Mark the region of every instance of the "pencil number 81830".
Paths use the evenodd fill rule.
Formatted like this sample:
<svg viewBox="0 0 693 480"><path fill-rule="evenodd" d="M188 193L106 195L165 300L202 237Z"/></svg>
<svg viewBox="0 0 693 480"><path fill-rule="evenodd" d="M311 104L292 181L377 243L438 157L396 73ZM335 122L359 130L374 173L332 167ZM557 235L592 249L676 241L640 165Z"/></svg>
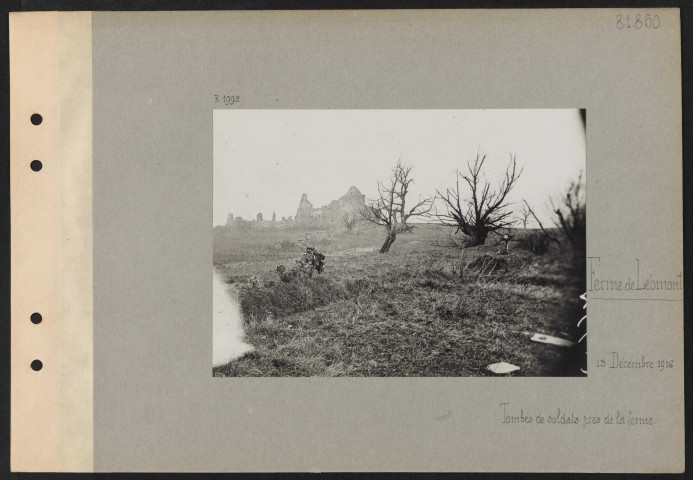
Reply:
<svg viewBox="0 0 693 480"><path fill-rule="evenodd" d="M658 15L644 14L646 15L638 14L632 16L629 14L624 17L619 13L616 17L616 28L620 30L626 28L634 28L637 30L644 28L649 29L658 29L660 26L660 20Z"/></svg>

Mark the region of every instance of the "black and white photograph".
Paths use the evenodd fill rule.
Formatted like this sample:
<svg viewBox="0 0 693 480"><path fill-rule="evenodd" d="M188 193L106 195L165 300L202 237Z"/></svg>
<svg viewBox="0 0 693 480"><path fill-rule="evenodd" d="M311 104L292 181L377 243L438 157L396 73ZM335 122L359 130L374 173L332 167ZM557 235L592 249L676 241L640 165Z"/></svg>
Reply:
<svg viewBox="0 0 693 480"><path fill-rule="evenodd" d="M351 377L586 376L586 110L574 109L402 110L213 110L213 376L218 377Z"/></svg>

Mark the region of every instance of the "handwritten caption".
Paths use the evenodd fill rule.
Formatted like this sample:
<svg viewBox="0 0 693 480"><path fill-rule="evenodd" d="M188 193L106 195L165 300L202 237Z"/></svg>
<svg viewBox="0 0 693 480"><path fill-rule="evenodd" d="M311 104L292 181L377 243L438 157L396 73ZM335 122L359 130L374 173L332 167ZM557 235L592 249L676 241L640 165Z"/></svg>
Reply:
<svg viewBox="0 0 693 480"><path fill-rule="evenodd" d="M595 291L673 291L683 291L683 273L681 272L664 278L658 277L653 278L652 274L642 274L639 259L635 259L627 276L619 278L609 277L597 270L601 262L601 257L597 256L588 256L589 266L588 292Z"/></svg>
<svg viewBox="0 0 693 480"><path fill-rule="evenodd" d="M598 358L596 361L596 368L620 369L639 370L655 370L661 372L668 370L673 370L674 366L674 359L652 359L643 354L632 356L616 352L610 352L609 358Z"/></svg>
<svg viewBox="0 0 693 480"><path fill-rule="evenodd" d="M647 427L655 425L655 418L641 412L634 412L630 408L612 410L601 412L578 412L559 408L545 412L530 412L522 408L516 408L507 402L500 402L501 414L500 423L506 425L572 425L584 428L591 428L598 425L615 426L619 428L625 428L629 431L633 428Z"/></svg>
<svg viewBox="0 0 693 480"><path fill-rule="evenodd" d="M240 95L228 95L214 94L214 104L222 104L226 106L236 105L234 104L240 103L241 99L240 100Z"/></svg>
<svg viewBox="0 0 693 480"><path fill-rule="evenodd" d="M656 14L653 15L648 13L643 14L639 13L631 15L629 14L626 15L616 14L616 28L620 30L625 29L633 29L637 30L646 29L659 29L661 24L659 16Z"/></svg>

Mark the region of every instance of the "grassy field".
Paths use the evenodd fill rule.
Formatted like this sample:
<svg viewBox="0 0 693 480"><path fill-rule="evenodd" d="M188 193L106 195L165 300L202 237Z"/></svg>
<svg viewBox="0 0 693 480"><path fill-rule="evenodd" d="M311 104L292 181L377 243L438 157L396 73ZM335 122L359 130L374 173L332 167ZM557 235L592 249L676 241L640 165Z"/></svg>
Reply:
<svg viewBox="0 0 693 480"><path fill-rule="evenodd" d="M245 338L256 350L223 366L214 368L214 376L478 376L495 375L486 369L489 364L504 361L521 367L511 375L530 376L580 375L579 369L585 358L584 350L538 343L528 340L534 332L578 341L577 324L583 313L579 295L584 292L584 269L572 264L571 255L554 247L544 255L535 255L512 241L508 255L497 255L501 248L490 239L485 246L463 249L446 247L447 237L443 226L419 225L413 232L399 235L389 254L376 253L385 237L381 229L363 228L358 232L311 232L309 241L304 231L261 229L254 232L214 230L214 265L232 287L244 317ZM324 273L283 284L276 275L276 267L281 264L291 267L308 244L326 255ZM516 232L516 239L529 232Z"/></svg>

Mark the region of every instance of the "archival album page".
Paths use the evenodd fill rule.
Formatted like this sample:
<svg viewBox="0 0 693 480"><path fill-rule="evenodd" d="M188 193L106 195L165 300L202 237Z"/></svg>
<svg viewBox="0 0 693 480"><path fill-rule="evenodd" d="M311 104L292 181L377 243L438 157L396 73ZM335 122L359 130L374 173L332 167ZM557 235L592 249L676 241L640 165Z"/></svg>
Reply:
<svg viewBox="0 0 693 480"><path fill-rule="evenodd" d="M680 19L676 9L488 10L17 13L10 16L12 256L12 469L16 471L255 472L308 471L680 472L684 470L682 167Z"/></svg>

